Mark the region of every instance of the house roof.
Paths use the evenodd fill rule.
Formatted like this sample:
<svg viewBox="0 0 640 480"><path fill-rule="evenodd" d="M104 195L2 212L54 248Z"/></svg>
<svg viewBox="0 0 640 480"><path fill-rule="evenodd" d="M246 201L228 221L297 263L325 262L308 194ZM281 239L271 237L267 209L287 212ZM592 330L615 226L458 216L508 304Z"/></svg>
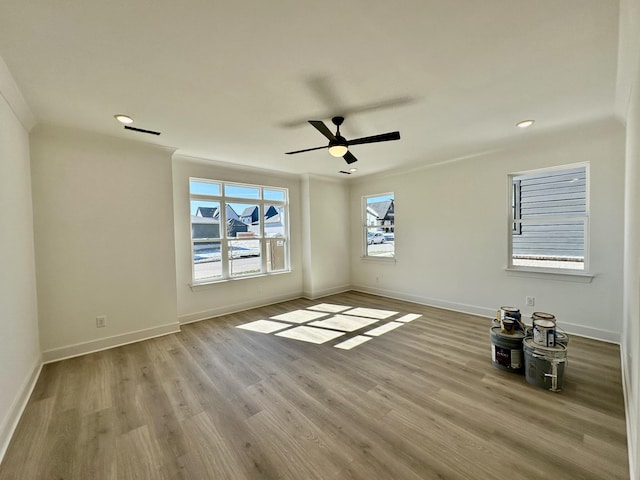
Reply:
<svg viewBox="0 0 640 480"><path fill-rule="evenodd" d="M374 212L375 212L376 216L381 219L387 217L390 209L393 204L393 200L386 200L384 201L368 203L367 208ZM393 212L390 213L393 215Z"/></svg>
<svg viewBox="0 0 640 480"><path fill-rule="evenodd" d="M227 221L227 223L228 225L234 227L245 227L248 225L236 219L231 219Z"/></svg>
<svg viewBox="0 0 640 480"><path fill-rule="evenodd" d="M219 220L214 218L208 217L204 217L195 215L191 215L191 223L194 224L219 224Z"/></svg>
<svg viewBox="0 0 640 480"><path fill-rule="evenodd" d="M251 216L256 211L258 207L256 206L252 206L254 207L249 207L245 208L240 216L242 217Z"/></svg>
<svg viewBox="0 0 640 480"><path fill-rule="evenodd" d="M401 141L352 146L359 170L348 181L363 175L471 157L539 133L565 129L584 121L612 116L616 91L619 2L599 0L453 2L415 1L399 7L392 2L326 0L316 9L303 2L235 2L163 2L151 10L132 2L94 2L67 0L62 7L58 2L0 2L0 53L38 122L175 147L177 154L298 174L309 173L345 178L337 172L346 166L323 149L289 156L283 152L326 145L327 140L306 120L321 119L334 131L329 119L338 113L347 117L341 131L348 139L399 130ZM159 137L125 130L112 117L120 112L134 116L134 127L162 131ZM513 125L530 116L538 122L525 132Z"/></svg>
<svg viewBox="0 0 640 480"><path fill-rule="evenodd" d="M198 207L196 214L197 216L206 217L215 217L218 212L218 211L217 207Z"/></svg>

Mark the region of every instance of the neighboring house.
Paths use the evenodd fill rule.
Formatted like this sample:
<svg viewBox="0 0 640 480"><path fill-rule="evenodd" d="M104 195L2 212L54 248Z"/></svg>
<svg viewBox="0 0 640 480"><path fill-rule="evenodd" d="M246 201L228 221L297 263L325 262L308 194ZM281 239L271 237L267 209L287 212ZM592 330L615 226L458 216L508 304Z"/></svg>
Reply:
<svg viewBox="0 0 640 480"><path fill-rule="evenodd" d="M244 210L240 216L240 220L244 223L248 225L258 224L257 223L259 219L259 210L257 206L248 207Z"/></svg>
<svg viewBox="0 0 640 480"><path fill-rule="evenodd" d="M232 207L228 204L227 203L225 213L227 222L231 220L239 220L240 218L239 216ZM220 213L218 210L214 215L214 219L215 218L219 219Z"/></svg>
<svg viewBox="0 0 640 480"><path fill-rule="evenodd" d="M192 239L220 238L220 223L218 219L214 218L194 216L191 216L192 234ZM227 227L226 232L228 237L236 237L239 232L248 232L249 226L236 219L231 219L227 221Z"/></svg>
<svg viewBox="0 0 640 480"><path fill-rule="evenodd" d="M264 220L264 236L271 236L284 235L284 225L280 214L277 208L272 205L267 208ZM249 227L249 231L256 235L260 235L260 223L255 219ZM246 218L254 218L254 213L257 213L258 209L253 207L245 210L241 218L245 218L245 213L247 213Z"/></svg>
<svg viewBox="0 0 640 480"><path fill-rule="evenodd" d="M584 166L572 169L563 169L556 172L548 172L518 176L513 179L514 198L513 211L514 219L523 221L514 223L512 237L514 258L552 259L583 259L585 246L585 226L580 217L586 218L587 210L587 188L586 171Z"/></svg>
<svg viewBox="0 0 640 480"><path fill-rule="evenodd" d="M249 230L249 226L237 219L231 219L227 221L227 235L230 239L238 236L238 233L244 233Z"/></svg>
<svg viewBox="0 0 640 480"><path fill-rule="evenodd" d="M268 219L280 214L277 208L272 205L270 205L265 214L265 220Z"/></svg>
<svg viewBox="0 0 640 480"><path fill-rule="evenodd" d="M276 212L276 214L269 217L265 218L264 232L265 236L273 237L274 236L284 236L285 232L284 229L284 225L280 214Z"/></svg>
<svg viewBox="0 0 640 480"><path fill-rule="evenodd" d="M386 201L367 203L367 224L369 225L394 226L394 200L384 200Z"/></svg>
<svg viewBox="0 0 640 480"><path fill-rule="evenodd" d="M207 217L211 218L215 217L219 214L218 209L217 207L198 207L198 208L195 215L199 217Z"/></svg>
<svg viewBox="0 0 640 480"><path fill-rule="evenodd" d="M199 217L206 217L215 219L220 220L220 209L217 207L198 207L195 215ZM239 218L238 214L235 211L228 203L226 206L226 220L238 220Z"/></svg>
<svg viewBox="0 0 640 480"><path fill-rule="evenodd" d="M191 217L192 239L197 240L197 239L214 238L220 238L220 229L219 220L213 218L200 216L196 215L192 215Z"/></svg>

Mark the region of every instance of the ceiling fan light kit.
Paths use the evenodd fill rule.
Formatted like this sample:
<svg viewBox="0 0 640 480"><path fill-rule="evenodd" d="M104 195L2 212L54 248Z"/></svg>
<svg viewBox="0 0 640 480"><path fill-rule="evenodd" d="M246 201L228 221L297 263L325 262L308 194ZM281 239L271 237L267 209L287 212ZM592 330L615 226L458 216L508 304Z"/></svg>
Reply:
<svg viewBox="0 0 640 480"><path fill-rule="evenodd" d="M348 149L347 145L345 144L335 143L331 145L328 148L329 153L334 157L342 157L347 153Z"/></svg>
<svg viewBox="0 0 640 480"><path fill-rule="evenodd" d="M535 121L531 119L527 119L519 122L515 125L519 128L527 128L531 126L535 123Z"/></svg>
<svg viewBox="0 0 640 480"><path fill-rule="evenodd" d="M334 135L325 124L319 120L309 120L308 122L313 126L329 140L328 146L323 146L289 152L285 154L294 154L327 148L330 154L335 157L341 157L349 164L356 162L357 158L349 151L349 146L362 144L382 142L396 140L400 140L400 134L398 131L350 140L346 140L340 133L340 126L344 122L344 117L337 116L332 118L332 121L337 128L336 132Z"/></svg>
<svg viewBox="0 0 640 480"><path fill-rule="evenodd" d="M130 124L134 121L130 116L122 114L118 114L114 115L114 118L121 123L127 125L125 124Z"/></svg>

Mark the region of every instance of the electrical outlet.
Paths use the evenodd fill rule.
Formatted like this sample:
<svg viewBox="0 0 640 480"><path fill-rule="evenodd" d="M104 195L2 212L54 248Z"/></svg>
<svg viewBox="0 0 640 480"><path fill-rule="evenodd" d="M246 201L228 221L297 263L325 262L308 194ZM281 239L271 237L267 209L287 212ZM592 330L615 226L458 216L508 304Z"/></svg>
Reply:
<svg viewBox="0 0 640 480"><path fill-rule="evenodd" d="M526 306L531 306L532 308L535 304L535 297L531 296L526 296L525 300L526 302Z"/></svg>
<svg viewBox="0 0 640 480"><path fill-rule="evenodd" d="M101 328L106 327L106 316L100 316L96 317L96 328Z"/></svg>

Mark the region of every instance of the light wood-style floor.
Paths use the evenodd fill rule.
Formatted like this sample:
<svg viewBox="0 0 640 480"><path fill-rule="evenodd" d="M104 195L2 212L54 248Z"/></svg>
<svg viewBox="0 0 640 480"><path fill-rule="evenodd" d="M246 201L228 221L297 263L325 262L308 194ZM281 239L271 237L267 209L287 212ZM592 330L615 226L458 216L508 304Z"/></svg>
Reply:
<svg viewBox="0 0 640 480"><path fill-rule="evenodd" d="M351 292L313 301L301 299L184 326L181 333L46 365L0 468L0 480L126 479L272 479L295 480L332 479L528 479L628 479L624 410L618 346L571 336L563 393L554 393L528 385L523 376L495 369L490 362L489 319ZM418 314L424 316L348 351L332 347L342 339L320 345L234 328L241 324L324 302Z"/></svg>

